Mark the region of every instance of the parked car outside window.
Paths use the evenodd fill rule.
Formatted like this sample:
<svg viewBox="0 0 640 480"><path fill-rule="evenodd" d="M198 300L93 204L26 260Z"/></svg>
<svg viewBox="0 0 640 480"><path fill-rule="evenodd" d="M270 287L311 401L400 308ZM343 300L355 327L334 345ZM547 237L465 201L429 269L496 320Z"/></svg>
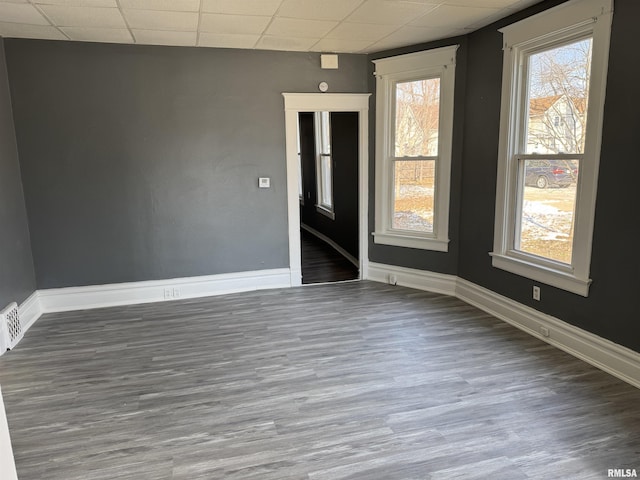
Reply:
<svg viewBox="0 0 640 480"><path fill-rule="evenodd" d="M556 187L565 188L576 182L578 171L576 164L570 160L548 160L542 159L540 160L530 160L526 161L525 170L525 185L540 188Z"/></svg>

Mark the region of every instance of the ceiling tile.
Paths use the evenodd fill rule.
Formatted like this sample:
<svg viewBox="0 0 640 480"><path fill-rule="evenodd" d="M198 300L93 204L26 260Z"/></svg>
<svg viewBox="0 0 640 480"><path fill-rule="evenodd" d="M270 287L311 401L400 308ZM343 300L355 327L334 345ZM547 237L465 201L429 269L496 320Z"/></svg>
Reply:
<svg viewBox="0 0 640 480"><path fill-rule="evenodd" d="M199 12L200 0L120 0L120 4L123 9L161 10L168 11Z"/></svg>
<svg viewBox="0 0 640 480"><path fill-rule="evenodd" d="M119 10L114 8L80 7L75 7L51 5L43 5L39 8L53 21L55 25L62 26L82 27L90 29L94 27L103 28L126 28L126 25Z"/></svg>
<svg viewBox="0 0 640 480"><path fill-rule="evenodd" d="M197 39L197 32L169 31L141 30L133 30L132 32L137 43L141 44L164 45L195 46Z"/></svg>
<svg viewBox="0 0 640 480"><path fill-rule="evenodd" d="M318 38L283 37L278 36L262 36L255 47L259 49L275 50L298 51L308 51L314 44L318 42Z"/></svg>
<svg viewBox="0 0 640 480"><path fill-rule="evenodd" d="M204 32L199 33L199 40L198 45L208 47L231 48L243 48L250 49L255 46L260 37L259 35L244 35L222 34Z"/></svg>
<svg viewBox="0 0 640 480"><path fill-rule="evenodd" d="M364 0L284 0L278 11L277 16L293 18L328 20L343 20L361 4Z"/></svg>
<svg viewBox="0 0 640 480"><path fill-rule="evenodd" d="M349 23L345 22L340 24L327 35L327 38L357 40L375 42L385 37L398 28L397 26L354 23Z"/></svg>
<svg viewBox="0 0 640 480"><path fill-rule="evenodd" d="M438 4L428 4L401 2L393 2L386 0L369 0L363 4L347 17L346 21L350 22L378 24L403 25L415 18L428 12L436 8Z"/></svg>
<svg viewBox="0 0 640 480"><path fill-rule="evenodd" d="M64 27L60 29L73 40L95 42L118 43L133 43L133 39L127 29L95 28L73 27Z"/></svg>
<svg viewBox="0 0 640 480"><path fill-rule="evenodd" d="M515 12L514 10L506 9L501 9L496 12L492 15L486 16L478 20L467 25L466 28L473 30L478 29L485 26L490 24Z"/></svg>
<svg viewBox="0 0 640 480"><path fill-rule="evenodd" d="M484 0L480 1L476 0L444 0L442 3L449 5L462 6L480 7L487 8L504 8L512 6L521 0Z"/></svg>
<svg viewBox="0 0 640 480"><path fill-rule="evenodd" d="M33 5L12 3L0 3L0 18L3 22L28 24L37 25L49 25L50 23L43 16Z"/></svg>
<svg viewBox="0 0 640 480"><path fill-rule="evenodd" d="M305 19L275 18L269 26L265 33L269 35L287 37L287 36L296 37L304 37L308 38L315 37L322 37L325 35L339 23L334 21L309 20Z"/></svg>
<svg viewBox="0 0 640 480"><path fill-rule="evenodd" d="M521 10L528 7L538 3L541 3L542 0L521 0L518 2L513 4L512 7L518 10Z"/></svg>
<svg viewBox="0 0 640 480"><path fill-rule="evenodd" d="M271 17L258 16L236 15L206 14L201 14L200 31L223 34L262 34L269 23Z"/></svg>
<svg viewBox="0 0 640 480"><path fill-rule="evenodd" d="M196 31L198 26L198 14L194 12L174 12L147 10L139 10L134 9L130 10L124 10L124 14L129 26L133 29L160 30L187 31Z"/></svg>
<svg viewBox="0 0 640 480"><path fill-rule="evenodd" d="M463 28L486 17L497 13L500 9L490 8L466 7L443 5L410 23L414 26L445 27Z"/></svg>
<svg viewBox="0 0 640 480"><path fill-rule="evenodd" d="M202 11L210 13L218 13L244 15L271 16L276 12L282 0L203 0L202 5Z"/></svg>
<svg viewBox="0 0 640 480"><path fill-rule="evenodd" d="M324 38L312 46L312 51L325 52L354 53L360 52L366 49L373 42L365 40L357 40L335 39Z"/></svg>
<svg viewBox="0 0 640 480"><path fill-rule="evenodd" d="M369 49L370 52L390 49L408 45L413 45L427 42L439 39L454 37L467 32L463 29L447 28L437 28L433 27L429 28L421 27L405 27L400 30L393 33L372 45Z"/></svg>
<svg viewBox="0 0 640 480"><path fill-rule="evenodd" d="M117 8L118 6L116 0L34 0L30 3L41 5L53 5L76 6L101 7L106 7Z"/></svg>
<svg viewBox="0 0 640 480"><path fill-rule="evenodd" d="M0 22L0 36L8 38L27 38L52 39L67 40L66 36L53 26L39 25L28 25L24 24Z"/></svg>

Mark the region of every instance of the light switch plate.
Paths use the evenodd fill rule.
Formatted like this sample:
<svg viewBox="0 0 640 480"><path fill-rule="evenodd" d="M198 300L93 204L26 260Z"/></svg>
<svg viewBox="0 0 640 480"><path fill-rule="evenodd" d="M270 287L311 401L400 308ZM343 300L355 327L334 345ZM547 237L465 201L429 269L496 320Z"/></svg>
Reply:
<svg viewBox="0 0 640 480"><path fill-rule="evenodd" d="M259 188L270 188L270 178L268 177L260 177L259 180Z"/></svg>

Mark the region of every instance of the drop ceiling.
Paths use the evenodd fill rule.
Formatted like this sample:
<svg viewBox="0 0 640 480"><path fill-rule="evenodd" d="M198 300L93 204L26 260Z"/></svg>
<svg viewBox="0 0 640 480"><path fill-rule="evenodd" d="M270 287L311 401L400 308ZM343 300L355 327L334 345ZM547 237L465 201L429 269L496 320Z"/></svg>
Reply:
<svg viewBox="0 0 640 480"><path fill-rule="evenodd" d="M449 37L467 33L540 1L536 0L0 0L0 36L7 38L29 38L78 41L301 51L367 53Z"/></svg>

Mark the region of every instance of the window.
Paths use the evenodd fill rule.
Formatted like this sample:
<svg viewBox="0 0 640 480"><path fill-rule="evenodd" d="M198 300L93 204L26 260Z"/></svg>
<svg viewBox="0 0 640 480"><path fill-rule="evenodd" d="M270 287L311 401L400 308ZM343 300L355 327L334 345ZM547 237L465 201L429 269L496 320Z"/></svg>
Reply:
<svg viewBox="0 0 640 480"><path fill-rule="evenodd" d="M300 118L298 114L298 120L296 123L296 133L298 164L298 195L300 204L303 205L304 203L303 174L303 167L301 147L300 128Z"/></svg>
<svg viewBox="0 0 640 480"><path fill-rule="evenodd" d="M330 112L326 111L315 112L316 152L317 204L317 210L333 219L335 217L333 209L333 187L332 168L331 145Z"/></svg>
<svg viewBox="0 0 640 480"><path fill-rule="evenodd" d="M502 29L504 37L504 63L495 237L492 263L496 267L585 296L590 283L589 272L606 77L612 6L611 0L574 0Z"/></svg>
<svg viewBox="0 0 640 480"><path fill-rule="evenodd" d="M376 243L448 252L449 187L450 181L453 111L453 93L455 77L455 56L457 45L433 50L374 61L377 79L376 158L376 226L374 237Z"/></svg>

